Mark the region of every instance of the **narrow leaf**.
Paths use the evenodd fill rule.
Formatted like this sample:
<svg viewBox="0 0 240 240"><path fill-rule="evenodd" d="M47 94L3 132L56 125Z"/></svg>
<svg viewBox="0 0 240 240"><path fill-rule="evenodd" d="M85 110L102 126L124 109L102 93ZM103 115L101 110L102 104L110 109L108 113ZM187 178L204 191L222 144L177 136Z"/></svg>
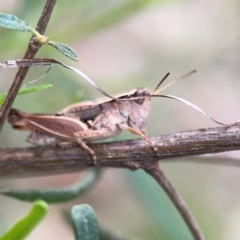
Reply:
<svg viewBox="0 0 240 240"><path fill-rule="evenodd" d="M99 240L138 240L138 239L131 237L127 236L124 234L118 231L104 227L99 224L101 226L97 226L99 227ZM62 211L62 215L66 223L70 226L74 225L73 224L72 216L71 215L67 209L63 209Z"/></svg>
<svg viewBox="0 0 240 240"><path fill-rule="evenodd" d="M21 95L29 93L35 92L49 88L53 86L54 85L48 84L44 84L42 85L36 86L28 88L20 89L18 93L18 95ZM0 94L0 105L2 104L7 94L8 93L2 93L4 94Z"/></svg>
<svg viewBox="0 0 240 240"><path fill-rule="evenodd" d="M49 41L48 44L52 46L62 53L62 54L71 59L75 61L78 61L78 59L77 55L74 51L73 49L66 45L65 44L51 41Z"/></svg>
<svg viewBox="0 0 240 240"><path fill-rule="evenodd" d="M45 201L48 203L58 203L68 201L81 196L91 189L98 181L101 175L102 171L103 170L97 169L91 172L82 180L69 187L57 189L33 190L18 190L0 189L0 193L4 195L8 196L21 200L25 201L29 201L31 202L40 199Z"/></svg>
<svg viewBox="0 0 240 240"><path fill-rule="evenodd" d="M20 90L18 94L19 95L21 95L29 93L35 92L46 89L53 87L53 85L51 84L43 84L41 85L32 87L21 89Z"/></svg>
<svg viewBox="0 0 240 240"><path fill-rule="evenodd" d="M38 201L33 204L32 208L28 214L15 223L16 224L1 237L0 238L2 240L15 240L13 239L21 240L25 238L26 236L30 234L30 233L45 216L47 214L48 210L48 205L43 201Z"/></svg>
<svg viewBox="0 0 240 240"><path fill-rule="evenodd" d="M31 32L30 25L27 23L23 21L17 17L13 15L9 14L3 13L0 12L0 26L6 28L12 29L24 32Z"/></svg>
<svg viewBox="0 0 240 240"><path fill-rule="evenodd" d="M71 212L73 224L73 226L75 234L75 239L78 240L99 240L98 225L97 219L94 211L90 206L86 204L81 204L83 205L77 205L73 207Z"/></svg>

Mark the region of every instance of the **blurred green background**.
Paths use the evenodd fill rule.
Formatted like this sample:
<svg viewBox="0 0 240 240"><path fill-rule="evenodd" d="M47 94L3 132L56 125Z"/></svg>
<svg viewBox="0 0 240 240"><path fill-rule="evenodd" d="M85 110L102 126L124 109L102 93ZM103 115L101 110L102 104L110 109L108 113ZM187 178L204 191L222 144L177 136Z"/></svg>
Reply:
<svg viewBox="0 0 240 240"><path fill-rule="evenodd" d="M198 73L168 89L164 93L179 96L196 104L213 117L224 122L234 122L240 118L239 108L240 66L240 1L188 0L177 1L137 0L95 0L83 1L73 0L71 1L58 1L45 34L53 40L67 44L75 50L79 58L79 63L71 61L49 46L43 46L36 56L53 58L80 69L96 81L103 89L112 94L121 93L140 86L153 89L167 72L171 73L168 82L196 68ZM151 178L141 171L133 172L108 168L99 184L85 197L66 204L52 205L48 216L27 239L31 240L50 239L73 239L73 233L62 217L62 210L70 209L73 204L89 203L95 210L101 225L139 239L187 240L192 238L182 220L172 204ZM196 218L207 239L213 240L240 239L240 169L224 166L196 163L189 157L187 162L182 159L164 161L160 164L169 178L185 200ZM30 112L57 112L71 103L78 91L83 94L83 100L91 100L102 96L78 76L71 72L55 65L45 78L29 86L49 83L55 86L50 89L17 97L13 107ZM174 101L165 99L154 99L147 130L151 136L207 127L217 126L186 106ZM0 62L22 58L30 38L29 34L0 28ZM1 180L0 186L21 189L55 187L65 186L77 180L82 173L27 179ZM43 7L45 1L0 0L0 11L16 15L35 27ZM29 204L0 196L0 233L4 232L13 222L27 211ZM6 123L0 138L1 147L29 146L24 141L28 133L15 131ZM1 79L0 84L1 93L8 90L17 69L6 69L0 68ZM32 68L27 76L25 83L38 78L47 70L43 68ZM208 157L239 158L239 151L207 156ZM128 139L136 137L126 132L115 139Z"/></svg>

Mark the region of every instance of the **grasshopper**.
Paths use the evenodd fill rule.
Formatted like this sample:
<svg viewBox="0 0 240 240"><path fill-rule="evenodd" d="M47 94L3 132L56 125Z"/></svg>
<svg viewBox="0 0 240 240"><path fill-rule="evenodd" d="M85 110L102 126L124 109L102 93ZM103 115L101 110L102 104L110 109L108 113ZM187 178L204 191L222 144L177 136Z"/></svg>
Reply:
<svg viewBox="0 0 240 240"><path fill-rule="evenodd" d="M71 142L76 142L86 150L93 158L95 164L97 159L94 152L86 145L84 141L90 141L99 140L118 135L123 130L127 130L142 137L146 141L156 153L158 152L156 148L142 130L146 124L151 105L151 99L149 91L146 89L140 88L127 95L122 95L118 98L119 100L137 97L142 97L142 99L138 99L131 101L102 100L98 100L94 102L84 102L72 105L64 109L60 112L54 115L26 113L16 109L11 109L8 119L8 121L15 129L32 131L26 141L39 145L51 144L64 141Z"/></svg>
<svg viewBox="0 0 240 240"><path fill-rule="evenodd" d="M8 119L9 123L15 128L22 130L29 130L32 132L26 141L40 145L44 145L58 142L62 143L67 142L73 142L77 143L87 151L93 158L95 165L97 162L97 158L93 150L89 148L85 142L104 139L120 134L123 129L139 136L148 143L151 149L158 155L158 150L147 136L144 128L148 119L151 107L151 101L152 97L165 97L175 99L184 103L192 107L216 123L223 125L223 123L217 121L209 116L198 107L191 103L183 99L169 95L157 95L158 92L183 79L195 72L193 71L172 82L163 88L157 90L169 74L168 74L163 78L155 89L153 94L148 90L144 88L138 88L128 93L114 97L118 100L103 99L83 102L71 105L54 115L25 113L19 110L13 109L10 112Z"/></svg>

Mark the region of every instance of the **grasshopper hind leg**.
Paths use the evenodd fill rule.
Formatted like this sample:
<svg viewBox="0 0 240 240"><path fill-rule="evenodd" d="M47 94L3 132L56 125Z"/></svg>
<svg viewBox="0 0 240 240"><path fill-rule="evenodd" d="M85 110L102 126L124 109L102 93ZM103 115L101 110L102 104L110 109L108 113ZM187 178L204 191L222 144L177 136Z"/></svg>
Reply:
<svg viewBox="0 0 240 240"><path fill-rule="evenodd" d="M27 140L27 142L35 144L42 146L50 145L54 145L58 146L62 148L68 148L73 147L77 145L79 145L89 153L92 157L96 166L97 163L97 159L95 154L93 150L86 145L81 139L77 138L75 140L76 142L60 140L60 139L53 137L50 136L44 133L42 133L38 131L32 131L28 137Z"/></svg>
<svg viewBox="0 0 240 240"><path fill-rule="evenodd" d="M84 149L92 156L94 163L94 165L97 165L97 158L93 150L86 145L82 140L78 138L77 140L76 138L76 142Z"/></svg>

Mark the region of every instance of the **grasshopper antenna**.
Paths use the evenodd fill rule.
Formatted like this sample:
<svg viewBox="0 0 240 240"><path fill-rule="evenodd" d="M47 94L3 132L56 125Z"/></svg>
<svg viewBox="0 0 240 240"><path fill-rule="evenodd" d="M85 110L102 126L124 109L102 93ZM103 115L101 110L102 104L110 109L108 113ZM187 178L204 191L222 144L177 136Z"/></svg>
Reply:
<svg viewBox="0 0 240 240"><path fill-rule="evenodd" d="M156 95L166 89L178 82L179 82L184 79L197 72L196 70L193 70L188 73L175 80L171 82L165 86L159 89L157 88L159 88L166 78L168 77L169 73L162 79L153 92L154 93L151 95ZM158 89L158 92L157 90Z"/></svg>
<svg viewBox="0 0 240 240"><path fill-rule="evenodd" d="M160 97L172 99L176 100L183 103L188 106L192 108L198 112L212 121L220 125L225 125L225 123L223 123L214 119L214 118L210 116L199 107L196 105L186 100L179 97L174 96L170 95L159 95L157 94L168 88L174 84L186 78L195 73L196 73L196 70L192 70L192 71L171 82L165 86L159 89L158 89L167 77L168 77L169 73L162 79L153 92L153 94L151 94L151 97Z"/></svg>
<svg viewBox="0 0 240 240"><path fill-rule="evenodd" d="M169 75L169 73L167 73L157 86L153 92L153 94L150 94L148 97L159 97L173 99L185 104L186 105L190 107L212 121L220 125L225 125L225 123L219 121L210 116L199 107L196 105L182 98L171 95L160 95L156 94L166 89L176 83L182 80L196 72L196 70L193 70L188 73L177 79L171 82L167 85L166 86L159 89L158 89L164 81ZM138 96L140 97L135 97L131 99L127 99L129 100L144 99L147 98L145 97L147 96Z"/></svg>
<svg viewBox="0 0 240 240"><path fill-rule="evenodd" d="M192 108L207 118L211 120L211 121L216 123L220 125L226 125L226 123L221 122L217 120L210 116L199 107L198 106L194 104L189 101L186 100L179 97L178 97L171 95L151 95L151 97L160 97L172 99L176 100L183 103L188 106Z"/></svg>
<svg viewBox="0 0 240 240"><path fill-rule="evenodd" d="M159 83L156 87L152 93L152 95L159 93L157 91L157 90L166 79L170 74L171 73L167 73Z"/></svg>
<svg viewBox="0 0 240 240"><path fill-rule="evenodd" d="M49 66L53 64L58 64L65 68L69 69L73 71L79 75L83 78L89 83L96 89L104 95L114 100L119 101L119 99L113 97L102 89L89 77L86 74L79 70L75 68L62 63L63 62L58 61L54 59L42 58L36 58L34 59L29 59L13 60L9 60L5 62L5 64L0 63L0 66L5 67L3 68L10 67L30 67Z"/></svg>

